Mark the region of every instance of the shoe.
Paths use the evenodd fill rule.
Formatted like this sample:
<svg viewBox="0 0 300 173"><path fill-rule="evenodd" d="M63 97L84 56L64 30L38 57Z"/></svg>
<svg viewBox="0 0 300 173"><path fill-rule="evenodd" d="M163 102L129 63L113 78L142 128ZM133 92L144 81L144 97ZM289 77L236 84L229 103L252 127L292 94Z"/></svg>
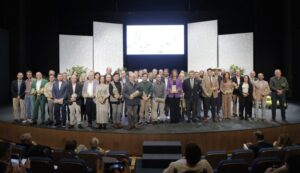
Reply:
<svg viewBox="0 0 300 173"><path fill-rule="evenodd" d="M69 125L68 127L69 129L73 129L74 127L74 125Z"/></svg>
<svg viewBox="0 0 300 173"><path fill-rule="evenodd" d="M27 122L27 120L23 120L22 123L22 124L26 124Z"/></svg>
<svg viewBox="0 0 300 173"><path fill-rule="evenodd" d="M33 121L29 124L32 126L37 125L37 122L35 121Z"/></svg>
<svg viewBox="0 0 300 173"><path fill-rule="evenodd" d="M139 129L138 125L136 123L134 126L135 129Z"/></svg>
<svg viewBox="0 0 300 173"><path fill-rule="evenodd" d="M123 126L119 123L117 123L119 129L123 128L121 127Z"/></svg>
<svg viewBox="0 0 300 173"><path fill-rule="evenodd" d="M66 124L64 124L60 127L65 128L66 128Z"/></svg>
<svg viewBox="0 0 300 173"><path fill-rule="evenodd" d="M103 124L102 127L105 131L106 129L106 124Z"/></svg>
<svg viewBox="0 0 300 173"><path fill-rule="evenodd" d="M131 126L127 129L130 130L134 129L134 126Z"/></svg>
<svg viewBox="0 0 300 173"><path fill-rule="evenodd" d="M42 122L38 125L43 126L47 123L43 122Z"/></svg>
<svg viewBox="0 0 300 173"><path fill-rule="evenodd" d="M118 129L119 128L118 124L115 123L113 126L114 129Z"/></svg>
<svg viewBox="0 0 300 173"><path fill-rule="evenodd" d="M80 123L78 126L79 129L83 129L83 127Z"/></svg>
<svg viewBox="0 0 300 173"><path fill-rule="evenodd" d="M31 119L27 119L27 121L29 124L33 122L32 121Z"/></svg>

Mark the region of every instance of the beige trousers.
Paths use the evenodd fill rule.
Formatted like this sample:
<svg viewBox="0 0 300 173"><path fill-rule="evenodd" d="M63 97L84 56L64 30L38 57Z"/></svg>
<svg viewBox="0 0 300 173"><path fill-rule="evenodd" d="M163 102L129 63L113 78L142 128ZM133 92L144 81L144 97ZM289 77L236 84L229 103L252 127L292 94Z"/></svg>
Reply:
<svg viewBox="0 0 300 173"><path fill-rule="evenodd" d="M75 125L77 123L78 125L81 124L81 108L80 106L75 103L77 102L73 102L70 106L69 104L70 116L70 125Z"/></svg>
<svg viewBox="0 0 300 173"><path fill-rule="evenodd" d="M157 121L158 114L158 110L159 110L160 120L165 121L166 118L165 113L165 109L164 111L165 105L165 103L160 103L155 101L155 99L153 99L152 104L152 110L151 115L152 121Z"/></svg>
<svg viewBox="0 0 300 173"><path fill-rule="evenodd" d="M24 101L23 99L13 98L13 115L15 120L26 119L25 112Z"/></svg>
<svg viewBox="0 0 300 173"><path fill-rule="evenodd" d="M233 106L232 107L233 114L238 114L237 110L238 96L239 95L234 95L236 94L232 95Z"/></svg>
<svg viewBox="0 0 300 173"><path fill-rule="evenodd" d="M232 94L223 94L222 97L222 109L224 118L231 118L232 114L231 116L231 106Z"/></svg>
<svg viewBox="0 0 300 173"><path fill-rule="evenodd" d="M151 99L149 99L146 101L142 99L141 98L140 105L140 112L139 110L140 121L142 120L143 122L144 118L146 120L150 119L148 117L149 110L151 105Z"/></svg>

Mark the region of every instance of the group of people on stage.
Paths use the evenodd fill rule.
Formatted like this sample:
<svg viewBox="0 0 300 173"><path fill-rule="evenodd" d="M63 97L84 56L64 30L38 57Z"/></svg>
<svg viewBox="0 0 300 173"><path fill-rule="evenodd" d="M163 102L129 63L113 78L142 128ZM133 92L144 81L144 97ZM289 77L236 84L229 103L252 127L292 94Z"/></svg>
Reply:
<svg viewBox="0 0 300 173"><path fill-rule="evenodd" d="M205 71L189 71L187 75L184 71L172 70L170 74L168 69L154 69L149 72L145 69L137 71L117 71L112 74L112 70L109 66L103 76L98 72L90 71L86 74L77 75L75 71L70 77L67 73L58 73L56 76L55 71L50 70L47 79L43 76L41 72L36 72L34 79L31 71L26 71L26 80L23 80L23 72L18 72L16 80L12 81L11 90L13 101L13 109L14 121L18 123L29 123L36 126L39 117L42 125L50 125L66 127L67 123L69 128L74 128L77 124L79 128L83 128L83 121L87 119L88 127L106 129L109 122L112 122L114 128L118 129L122 127L121 118L127 116L129 129L138 128L138 124L149 124L164 123L169 119L171 123L177 123L181 121L193 122L208 121L208 113L210 110L212 122L216 122L222 119L228 119L239 116L240 120L257 119L264 119L266 114L266 97L271 95L272 101L272 120L276 122L276 115L277 101L279 101L281 111L282 121L286 122L285 111L286 93L289 87L287 79L283 77L279 69L275 70L274 75L269 82L265 81L263 73L259 73L257 78L254 70L248 75L241 75L240 69L233 72L227 72L221 69L212 69L210 68ZM252 117L252 109L254 106L254 117ZM48 119L44 119L47 111ZM201 114L202 110L204 113L203 117ZM96 121L96 125L92 124Z"/></svg>

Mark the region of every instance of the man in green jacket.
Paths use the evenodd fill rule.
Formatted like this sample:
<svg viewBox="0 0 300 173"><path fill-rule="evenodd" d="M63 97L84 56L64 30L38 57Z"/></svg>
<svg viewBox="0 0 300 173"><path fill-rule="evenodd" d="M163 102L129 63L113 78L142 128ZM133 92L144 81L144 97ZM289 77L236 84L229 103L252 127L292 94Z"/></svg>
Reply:
<svg viewBox="0 0 300 173"><path fill-rule="evenodd" d="M147 80L148 79L148 75L147 73L143 73L142 77L142 81L139 83L141 92L142 92L142 98L140 102L140 109L139 113L140 119L139 123L141 124L145 123L149 123L149 109L151 106L151 101L153 89L152 88L152 83Z"/></svg>
<svg viewBox="0 0 300 173"><path fill-rule="evenodd" d="M37 123L39 112L39 108L40 110L41 120L41 124L39 125L45 125L45 110L46 98L44 94L44 88L47 82L48 82L47 80L42 78L42 74L41 72L37 72L36 75L36 81L35 79L32 83L32 88L31 92L33 96L34 102L34 110L33 117L31 125L36 125Z"/></svg>

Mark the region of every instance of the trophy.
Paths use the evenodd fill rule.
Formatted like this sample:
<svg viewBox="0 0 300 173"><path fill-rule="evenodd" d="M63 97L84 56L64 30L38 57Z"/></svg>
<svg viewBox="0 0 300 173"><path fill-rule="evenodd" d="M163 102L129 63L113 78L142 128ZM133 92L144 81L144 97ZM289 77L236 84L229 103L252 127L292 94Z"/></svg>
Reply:
<svg viewBox="0 0 300 173"><path fill-rule="evenodd" d="M136 92L133 92L130 96L131 100L132 99L136 97L139 96L140 92L138 91L134 91Z"/></svg>
<svg viewBox="0 0 300 173"><path fill-rule="evenodd" d="M31 94L34 95L36 94L36 91L33 87L31 90Z"/></svg>
<svg viewBox="0 0 300 173"><path fill-rule="evenodd" d="M172 93L176 93L177 92L177 88L176 85L172 85L171 91Z"/></svg>
<svg viewBox="0 0 300 173"><path fill-rule="evenodd" d="M75 93L74 92L71 96L71 98L77 99L75 98L77 98L77 94Z"/></svg>
<svg viewBox="0 0 300 173"><path fill-rule="evenodd" d="M120 96L119 92L118 92L117 88L114 87L113 92L115 98L119 98Z"/></svg>

